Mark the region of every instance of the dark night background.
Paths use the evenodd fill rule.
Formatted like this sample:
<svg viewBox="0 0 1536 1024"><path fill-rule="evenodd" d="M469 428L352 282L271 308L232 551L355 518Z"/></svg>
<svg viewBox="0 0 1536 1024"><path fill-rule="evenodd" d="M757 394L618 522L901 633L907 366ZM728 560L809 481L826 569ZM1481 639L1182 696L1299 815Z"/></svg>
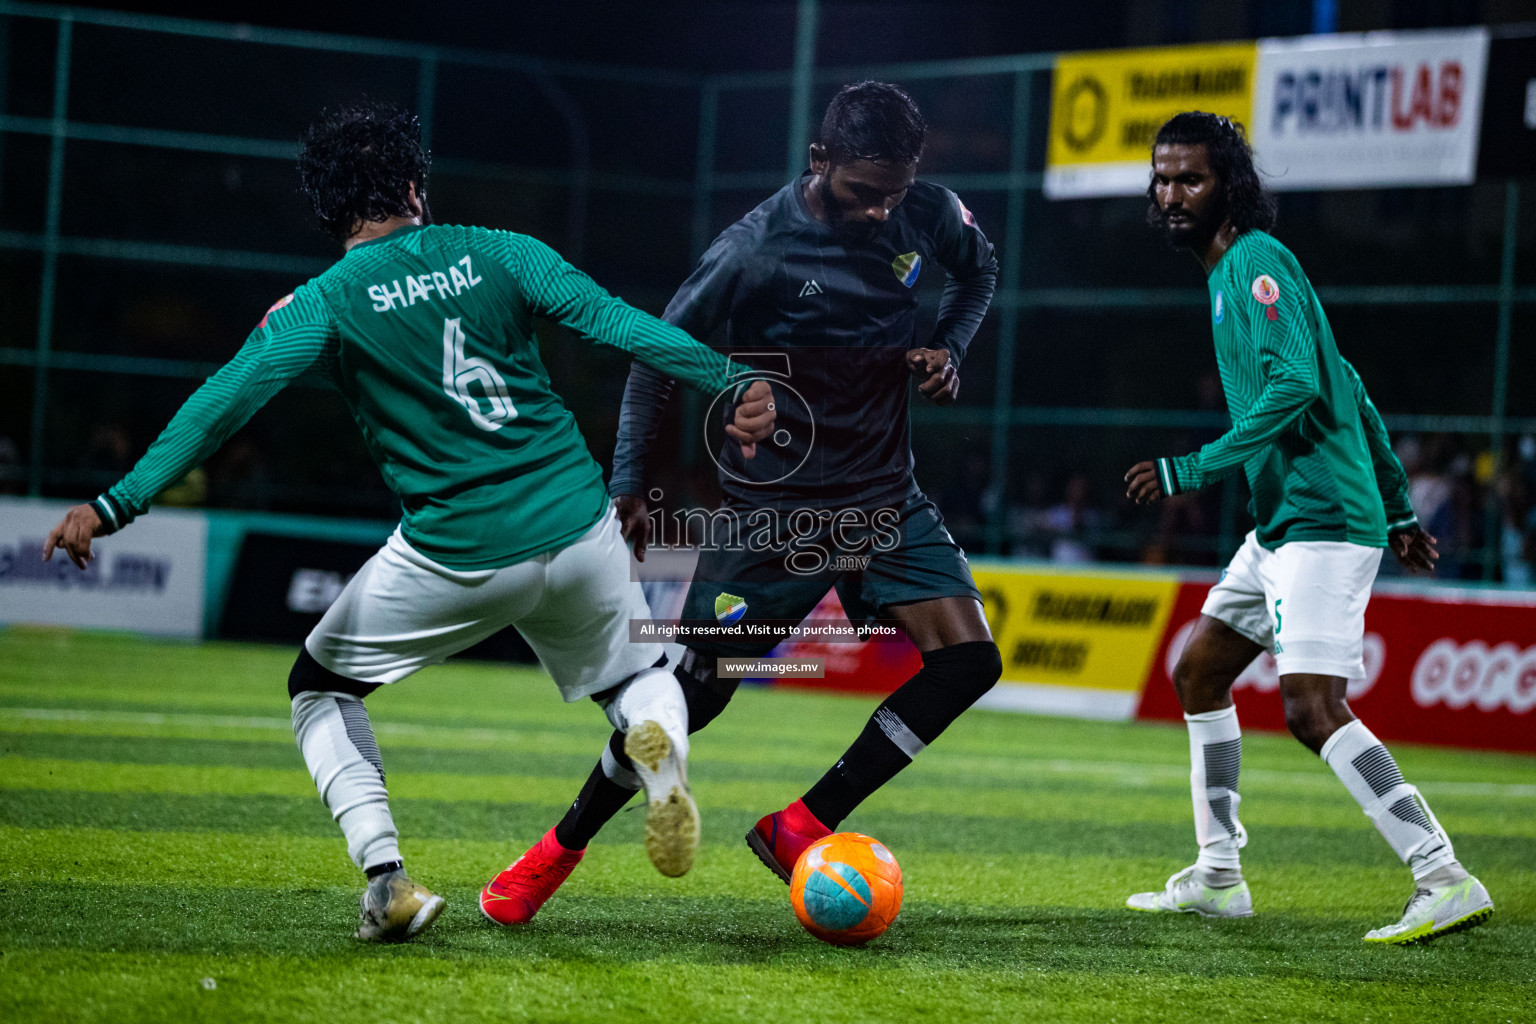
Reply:
<svg viewBox="0 0 1536 1024"><path fill-rule="evenodd" d="M183 360L212 365L229 357L267 306L337 254L308 224L285 150L318 107L364 93L414 106L419 65L409 60L76 25L68 113L72 122L268 139L271 157L72 139L66 146L61 234L66 238L248 251L291 260L289 264L240 267L107 259L68 248L60 258L53 348L77 362L49 374L43 493L84 498L114 481L152 439L198 378L112 372L111 358ZM983 548L984 524L1001 522L1007 553L1209 563L1222 556L1220 489L1161 515L1126 508L1115 483L1126 464L1204 442L1216 427L1014 426L1008 482L999 488L987 471L999 320L1017 315L1019 347L1012 384L1016 406L1221 411L1197 268L1150 237L1136 198L1049 202L1029 191L1019 240L1005 237L1005 192L956 186L998 247L1021 247L1023 289L1174 288L1194 297L1189 303L995 309L975 341L956 412L914 408L918 477L971 549ZM687 82L621 82L442 61L435 84L432 203L436 219L524 231L555 245L617 295L658 313L697 255L694 194L699 90ZM793 64L796 5L791 2L378 3L121 3L83 6L692 74L786 70ZM1232 0L886 3L822 0L815 63L827 67L1306 34L1331 7L1338 32L1536 21L1529 0L1340 0L1336 5ZM1497 285L1502 255L1505 177L1485 174L1471 187L1283 194L1279 233L1318 285ZM225 506L389 518L395 509L340 402L325 393L296 387L279 396L212 460L186 499ZM1486 416L1493 387L1494 305L1330 306L1334 331L1386 414ZM908 81L933 128L921 173L941 181L1008 170L1012 80L998 75ZM714 170L733 179L704 210L705 240L772 193L785 175L789 90L782 86L724 93ZM1486 453L1487 435L1422 432L1411 440L1427 479L1450 481L1454 554L1484 545L1489 501L1524 515ZM627 361L549 331L542 336L545 359L602 465L609 461ZM0 135L0 233L36 240L44 229L50 140L41 130ZM51 115L55 22L7 17L3 112L38 126ZM17 352L36 346L41 257L34 248L0 248L0 349ZM0 364L0 489L23 490L31 454L32 368ZM659 481L676 504L713 502L710 466L672 412ZM1536 354L1516 343L1508 414L1536 418ZM1522 192L1516 285L1536 284L1536 187ZM1027 171L1042 169L1049 74L1035 72ZM590 139L590 187L576 203L572 116ZM1514 338L1530 339L1536 318L1529 303L1515 307ZM818 115L834 83L817 82L812 103ZM923 298L931 312L939 287L929 279Z"/></svg>

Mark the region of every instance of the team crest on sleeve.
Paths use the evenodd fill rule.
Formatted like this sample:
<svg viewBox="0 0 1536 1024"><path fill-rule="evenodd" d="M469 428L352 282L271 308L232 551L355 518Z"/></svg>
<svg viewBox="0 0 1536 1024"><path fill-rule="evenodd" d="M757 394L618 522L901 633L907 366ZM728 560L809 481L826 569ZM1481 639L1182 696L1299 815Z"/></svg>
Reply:
<svg viewBox="0 0 1536 1024"><path fill-rule="evenodd" d="M1272 306L1277 300L1279 296L1279 288L1277 283L1270 275L1262 274L1254 279L1251 286L1251 293L1258 302L1266 306Z"/></svg>
<svg viewBox="0 0 1536 1024"><path fill-rule="evenodd" d="M910 288L914 286L920 272L922 262L920 254L914 251L897 257L891 265L896 276L904 286Z"/></svg>
<svg viewBox="0 0 1536 1024"><path fill-rule="evenodd" d="M272 305L257 325L259 329L266 327L271 314L291 303L294 298L294 293L289 293Z"/></svg>

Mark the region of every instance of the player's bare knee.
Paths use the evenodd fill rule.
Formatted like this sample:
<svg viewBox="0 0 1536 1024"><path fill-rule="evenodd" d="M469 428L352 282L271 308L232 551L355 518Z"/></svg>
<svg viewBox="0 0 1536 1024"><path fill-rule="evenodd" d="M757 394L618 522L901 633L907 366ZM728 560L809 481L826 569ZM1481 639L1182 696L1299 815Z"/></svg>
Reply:
<svg viewBox="0 0 1536 1024"><path fill-rule="evenodd" d="M1213 705L1224 704L1233 682L1232 678L1227 678L1198 656L1186 651L1175 666L1172 676L1173 683L1182 708L1187 713L1195 713L1212 710Z"/></svg>
<svg viewBox="0 0 1536 1024"><path fill-rule="evenodd" d="M1309 695L1284 697L1284 714L1287 727L1294 737L1314 752L1319 750L1336 727L1335 723L1338 716L1325 700Z"/></svg>

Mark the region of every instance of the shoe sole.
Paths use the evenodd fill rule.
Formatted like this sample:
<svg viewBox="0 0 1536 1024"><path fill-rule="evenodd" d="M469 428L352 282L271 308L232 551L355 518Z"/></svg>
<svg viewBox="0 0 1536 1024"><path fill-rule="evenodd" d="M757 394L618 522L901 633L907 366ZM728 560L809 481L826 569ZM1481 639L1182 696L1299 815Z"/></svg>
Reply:
<svg viewBox="0 0 1536 1024"><path fill-rule="evenodd" d="M405 938L412 938L420 934L432 925L441 913L445 906L445 900L441 897L434 894L427 900L413 917L406 929Z"/></svg>
<svg viewBox="0 0 1536 1024"><path fill-rule="evenodd" d="M1175 913L1194 914L1209 919L1236 919L1253 917L1253 910L1240 913L1213 913L1194 907L1173 908L1151 907L1138 906L1127 900L1126 907L1133 911L1145 913Z"/></svg>
<svg viewBox="0 0 1536 1024"><path fill-rule="evenodd" d="M1366 943L1405 946L1428 943L1441 937L1472 929L1485 923L1493 916L1494 908L1490 905L1475 910L1454 921L1436 928L1432 926L1426 931L1421 928L1399 936L1365 939Z"/></svg>
<svg viewBox="0 0 1536 1024"><path fill-rule="evenodd" d="M745 841L761 862L771 870L787 885L791 882L791 873L785 870L774 857L769 846L754 828L745 835Z"/></svg>
<svg viewBox="0 0 1536 1024"><path fill-rule="evenodd" d="M668 877L679 877L687 873L693 865L699 843L700 820L697 808L687 784L685 767L675 755L673 744L663 728L655 721L646 720L628 732L625 739L625 753L633 763L646 792L647 808L645 846L649 859L660 873Z"/></svg>

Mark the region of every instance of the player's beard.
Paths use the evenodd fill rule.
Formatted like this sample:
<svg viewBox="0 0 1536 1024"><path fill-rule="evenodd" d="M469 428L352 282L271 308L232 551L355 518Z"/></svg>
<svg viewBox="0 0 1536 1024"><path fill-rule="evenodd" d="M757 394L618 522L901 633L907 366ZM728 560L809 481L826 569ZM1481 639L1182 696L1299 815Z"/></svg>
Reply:
<svg viewBox="0 0 1536 1024"><path fill-rule="evenodd" d="M1226 204L1224 196L1218 195L1213 197L1202 214L1194 215L1187 209L1180 210L1188 219L1180 221L1176 224L1170 222L1167 211L1159 208L1157 212L1156 226L1160 234L1171 248L1200 250L1210 243L1226 217Z"/></svg>
<svg viewBox="0 0 1536 1024"><path fill-rule="evenodd" d="M837 237L845 242L864 243L873 240L884 227L883 223L872 221L851 221L846 218L843 209L834 198L828 177L823 175L815 186L827 223Z"/></svg>

